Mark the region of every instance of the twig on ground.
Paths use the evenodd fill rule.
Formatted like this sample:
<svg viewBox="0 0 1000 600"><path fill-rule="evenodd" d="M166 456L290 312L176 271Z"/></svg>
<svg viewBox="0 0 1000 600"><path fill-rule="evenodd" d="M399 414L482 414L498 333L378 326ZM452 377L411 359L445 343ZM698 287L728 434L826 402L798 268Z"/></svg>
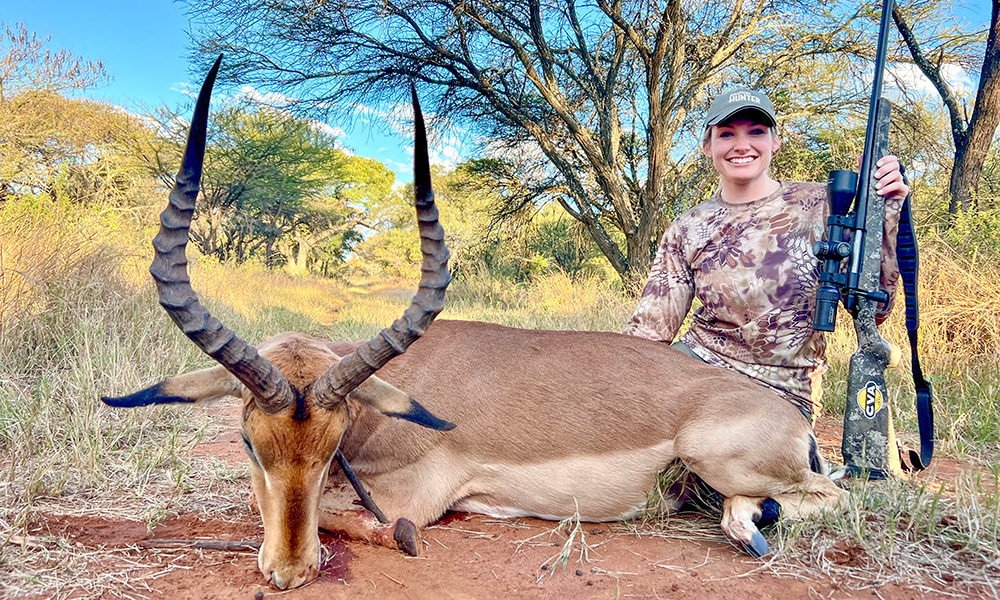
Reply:
<svg viewBox="0 0 1000 600"><path fill-rule="evenodd" d="M208 550L257 552L260 549L261 543L253 541L202 540L161 539L159 540L149 540L140 542L139 546L146 548L191 548Z"/></svg>

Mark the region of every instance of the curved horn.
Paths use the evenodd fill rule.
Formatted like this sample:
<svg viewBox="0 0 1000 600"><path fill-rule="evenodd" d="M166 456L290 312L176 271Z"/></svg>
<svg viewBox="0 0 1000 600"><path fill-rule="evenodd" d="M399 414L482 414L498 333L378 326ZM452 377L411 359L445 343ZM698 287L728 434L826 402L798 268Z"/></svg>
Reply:
<svg viewBox="0 0 1000 600"><path fill-rule="evenodd" d="M294 403L294 396L290 386L280 371L248 344L211 315L201 304L190 284L185 251L200 181L205 149L209 103L213 84L221 62L221 55L206 77L198 97L184 156L166 207L161 214L161 227L153 242L155 254L150 270L158 288L160 303L178 327L201 349L237 377L252 393L259 408L268 413L278 412Z"/></svg>
<svg viewBox="0 0 1000 600"><path fill-rule="evenodd" d="M411 305L405 310L402 317L334 365L314 383L313 392L317 405L330 410L342 402L349 393L394 357L404 352L408 346L421 336L443 307L444 294L451 277L447 267L449 252L444 243L444 232L438 221L438 214L431 183L425 127L415 89L411 86L414 115L415 139L414 172L415 203L423 257L421 279Z"/></svg>

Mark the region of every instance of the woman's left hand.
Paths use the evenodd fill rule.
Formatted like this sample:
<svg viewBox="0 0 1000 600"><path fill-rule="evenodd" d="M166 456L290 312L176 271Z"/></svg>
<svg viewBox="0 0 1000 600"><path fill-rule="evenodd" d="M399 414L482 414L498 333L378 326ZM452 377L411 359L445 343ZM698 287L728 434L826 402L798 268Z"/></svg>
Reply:
<svg viewBox="0 0 1000 600"><path fill-rule="evenodd" d="M874 175L876 179L876 193L888 200L902 201L908 195L910 190L907 184L903 180L899 162L897 157L893 155L887 155L876 162L876 169ZM859 157L859 169L861 162L861 157Z"/></svg>

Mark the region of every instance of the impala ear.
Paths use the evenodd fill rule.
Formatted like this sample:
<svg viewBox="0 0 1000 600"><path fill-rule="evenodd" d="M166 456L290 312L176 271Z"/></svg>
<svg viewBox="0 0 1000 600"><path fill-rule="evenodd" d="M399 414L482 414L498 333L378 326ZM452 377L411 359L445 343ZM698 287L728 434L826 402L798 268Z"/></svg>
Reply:
<svg viewBox="0 0 1000 600"><path fill-rule="evenodd" d="M170 378L135 393L120 397L101 397L102 401L109 406L118 407L135 407L156 404L197 403L208 403L226 397L238 397L241 393L244 385L224 367L220 365Z"/></svg>
<svg viewBox="0 0 1000 600"><path fill-rule="evenodd" d="M385 415L407 420L428 428L442 431L446 431L456 428L455 424L437 417L426 409L414 399L401 390L377 377L371 376L362 383L348 396Z"/></svg>

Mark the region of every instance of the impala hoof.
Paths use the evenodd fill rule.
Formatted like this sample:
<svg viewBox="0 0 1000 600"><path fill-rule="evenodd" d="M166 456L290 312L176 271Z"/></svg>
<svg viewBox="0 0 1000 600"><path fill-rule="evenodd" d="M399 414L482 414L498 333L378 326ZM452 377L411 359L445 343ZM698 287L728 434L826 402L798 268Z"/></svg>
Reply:
<svg viewBox="0 0 1000 600"><path fill-rule="evenodd" d="M769 547L767 541L759 531L755 531L749 543L741 542L743 549L748 553L756 558L761 558L769 553Z"/></svg>
<svg viewBox="0 0 1000 600"><path fill-rule="evenodd" d="M399 550L410 556L418 556L421 543L421 537L417 528L412 522L405 518L401 518L396 521L394 535L394 539Z"/></svg>

